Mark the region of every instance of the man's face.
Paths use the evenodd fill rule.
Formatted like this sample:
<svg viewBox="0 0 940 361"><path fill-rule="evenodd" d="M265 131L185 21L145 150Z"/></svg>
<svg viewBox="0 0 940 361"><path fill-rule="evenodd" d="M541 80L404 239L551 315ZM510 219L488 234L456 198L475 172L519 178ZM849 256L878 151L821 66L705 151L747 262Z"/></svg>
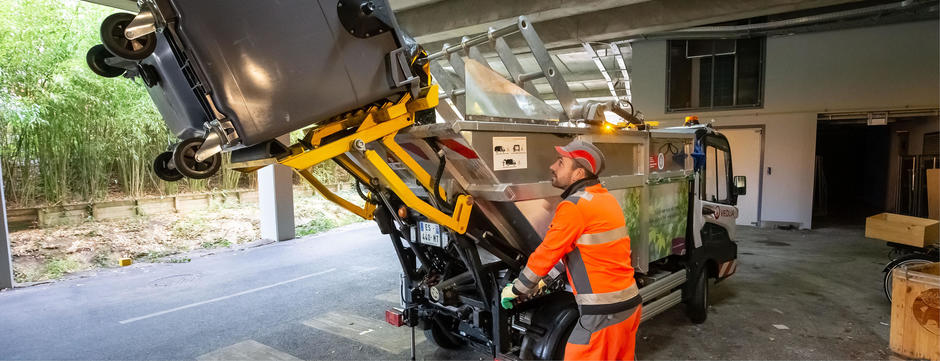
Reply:
<svg viewBox="0 0 940 361"><path fill-rule="evenodd" d="M553 187L565 189L576 181L584 178L584 174L583 170L576 166L575 162L572 158L561 156L560 155L550 167L552 177L551 179Z"/></svg>

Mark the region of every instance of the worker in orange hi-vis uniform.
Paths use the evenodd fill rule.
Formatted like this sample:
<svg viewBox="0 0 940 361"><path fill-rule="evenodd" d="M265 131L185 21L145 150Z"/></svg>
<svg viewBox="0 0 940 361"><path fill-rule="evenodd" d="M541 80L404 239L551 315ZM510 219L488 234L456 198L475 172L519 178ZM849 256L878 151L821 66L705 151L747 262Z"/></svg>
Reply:
<svg viewBox="0 0 940 361"><path fill-rule="evenodd" d="M641 302L631 263L630 241L621 207L615 198L599 183L597 176L604 168L604 156L594 144L575 139L565 147L555 147L560 156L551 166L553 186L563 189L562 200L557 207L549 229L543 241L529 257L527 265L516 280L503 289L501 303L504 308L512 308L514 299L521 295L530 295L544 285L543 281L559 261L563 260L580 312L580 317L567 342L564 356L565 360L634 360L635 341L641 313Z"/></svg>

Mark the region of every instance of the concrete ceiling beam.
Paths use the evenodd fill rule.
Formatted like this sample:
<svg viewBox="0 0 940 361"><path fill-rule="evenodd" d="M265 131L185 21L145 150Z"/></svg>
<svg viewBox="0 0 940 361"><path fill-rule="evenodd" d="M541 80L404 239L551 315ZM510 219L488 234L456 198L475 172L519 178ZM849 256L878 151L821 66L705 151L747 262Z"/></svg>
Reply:
<svg viewBox="0 0 940 361"><path fill-rule="evenodd" d="M591 10L573 15L545 20L534 20L533 25L548 49L569 49L580 48L582 42L608 42L631 36L655 33L729 21L829 6L858 1L856 0L658 0L633 3L628 5L599 10L573 2L570 6ZM431 52L440 50L444 43L458 44L460 37L485 32L486 28L473 32L456 33L448 28L467 29L463 22L450 17L442 17L435 21L413 18L407 10L399 14L399 21L404 29L414 28L419 30L419 42ZM450 14L461 14L461 19L478 19L482 16L473 13L488 12L486 5L475 8L454 8ZM512 48L524 51L525 45L520 36L510 36L506 40ZM434 29L426 23L437 23L441 30L436 33L420 33ZM436 3L435 5L444 6L461 0ZM410 10L416 12L426 8L420 7ZM538 3L555 1L532 1Z"/></svg>
<svg viewBox="0 0 940 361"><path fill-rule="evenodd" d="M488 27L498 27L513 23L518 16L523 15L528 16L532 22L545 21L577 15L600 10L609 9L645 2L651 0L584 0L580 1L550 0L518 1L488 0L448 0L396 12L396 17L403 29L420 42L434 42L487 31Z"/></svg>

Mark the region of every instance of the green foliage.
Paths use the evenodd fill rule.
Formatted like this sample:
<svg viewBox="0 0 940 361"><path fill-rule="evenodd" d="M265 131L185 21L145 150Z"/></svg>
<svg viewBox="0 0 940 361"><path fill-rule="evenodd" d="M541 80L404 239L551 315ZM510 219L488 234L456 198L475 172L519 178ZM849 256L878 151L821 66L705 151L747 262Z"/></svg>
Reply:
<svg viewBox="0 0 940 361"><path fill-rule="evenodd" d="M217 238L212 241L202 242L201 247L206 249L223 248L228 248L233 244L229 240L222 238Z"/></svg>
<svg viewBox="0 0 940 361"><path fill-rule="evenodd" d="M113 10L83 2L50 0L16 0L3 2L0 6L0 92L0 155L5 175L4 183L8 198L14 203L29 203L39 200L54 202L98 198L106 196L111 186L128 195L140 195L146 187L156 187L156 182L149 168L153 157L167 146L170 137L143 86L124 78L105 79L92 73L85 63L85 52L98 42L98 23Z"/></svg>
<svg viewBox="0 0 940 361"><path fill-rule="evenodd" d="M314 234L320 233L331 229L337 227L337 222L330 218L322 217L324 218L315 218L306 224L296 227L295 234L296 237L301 237Z"/></svg>
<svg viewBox="0 0 940 361"><path fill-rule="evenodd" d="M99 42L100 21L117 10L77 0L5 0L0 3L0 164L3 170L3 182L8 202L18 206L46 203L78 202L113 197L136 197L147 194L169 194L250 187L255 186L255 177L226 169L227 155L219 175L207 180L188 180L172 183L159 180L152 171L153 158L178 140L171 136L141 81L122 78L103 78L93 73L86 64L86 51ZM352 179L330 161L315 167L312 171L325 183L348 182Z"/></svg>
<svg viewBox="0 0 940 361"><path fill-rule="evenodd" d="M79 269L79 263L73 259L65 258L66 259L58 258L49 260L45 264L45 271L42 278L47 279L56 279L61 277L67 273L75 271Z"/></svg>

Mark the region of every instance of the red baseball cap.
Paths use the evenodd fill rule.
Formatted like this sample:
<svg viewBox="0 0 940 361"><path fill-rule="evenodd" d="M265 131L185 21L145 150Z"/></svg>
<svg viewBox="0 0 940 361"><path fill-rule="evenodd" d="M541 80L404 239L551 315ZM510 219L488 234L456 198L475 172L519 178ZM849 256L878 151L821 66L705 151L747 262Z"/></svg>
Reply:
<svg viewBox="0 0 940 361"><path fill-rule="evenodd" d="M598 175L604 169L605 163L605 158L603 154L597 147L590 143L579 139L576 139L564 146L555 146L556 151L562 156L571 158L587 169L591 171L594 175Z"/></svg>

